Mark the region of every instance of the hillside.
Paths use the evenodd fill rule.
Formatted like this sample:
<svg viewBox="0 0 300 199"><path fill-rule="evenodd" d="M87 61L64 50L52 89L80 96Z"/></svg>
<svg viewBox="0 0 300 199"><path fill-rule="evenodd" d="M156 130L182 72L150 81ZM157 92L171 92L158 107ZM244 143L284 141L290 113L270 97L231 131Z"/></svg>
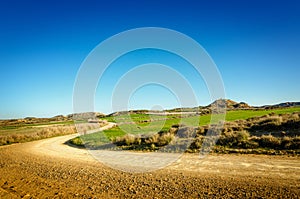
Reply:
<svg viewBox="0 0 300 199"><path fill-rule="evenodd" d="M226 108L227 110L238 109L249 109L253 108L253 107L244 102L239 102L239 103L229 99L221 99L217 100L205 107L206 108L212 109L217 107Z"/></svg>
<svg viewBox="0 0 300 199"><path fill-rule="evenodd" d="M69 122L75 120L86 120L90 119L101 118L109 116L118 116L128 114L147 114L148 110L138 110L122 111L116 112L106 115L102 113L98 112L75 113L64 116L65 115L58 115L53 117L47 118L28 117L24 118L16 119L8 119L0 120L0 127L6 126L14 126L16 127L26 125L39 124L43 124L59 122ZM170 113L175 112L193 112L202 114L209 114L212 110L218 108L216 107L225 108L227 111L232 110L240 110L249 109L253 110L270 109L286 108L291 107L295 107L300 106L300 102L286 102L278 104L272 105L252 106L244 102L238 102L228 99L219 99L206 106L177 108L165 110L165 111Z"/></svg>

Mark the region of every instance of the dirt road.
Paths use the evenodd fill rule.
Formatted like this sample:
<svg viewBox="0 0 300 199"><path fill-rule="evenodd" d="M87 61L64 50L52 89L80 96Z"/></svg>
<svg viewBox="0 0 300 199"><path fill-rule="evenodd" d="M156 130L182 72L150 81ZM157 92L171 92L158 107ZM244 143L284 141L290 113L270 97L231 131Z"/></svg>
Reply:
<svg viewBox="0 0 300 199"><path fill-rule="evenodd" d="M86 150L76 148L63 144L67 140L77 135L69 135L31 142L0 147L0 198L126 198L242 198L297 198L300 194L300 157L252 155L210 155L202 159L197 155L186 154L174 163L165 168L156 171L143 173L128 173L112 169L96 161ZM130 162L125 166L131 166Z"/></svg>

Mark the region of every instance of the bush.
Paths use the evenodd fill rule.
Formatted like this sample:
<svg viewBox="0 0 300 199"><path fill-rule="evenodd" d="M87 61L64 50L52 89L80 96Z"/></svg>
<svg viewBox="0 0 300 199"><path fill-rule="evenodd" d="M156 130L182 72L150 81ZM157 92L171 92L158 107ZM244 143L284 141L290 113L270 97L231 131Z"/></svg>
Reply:
<svg viewBox="0 0 300 199"><path fill-rule="evenodd" d="M281 143L281 148L284 149L292 149L293 147L293 143L294 145L293 140L294 139L290 137L286 137L286 136L282 138Z"/></svg>
<svg viewBox="0 0 300 199"><path fill-rule="evenodd" d="M300 149L300 136L297 136L293 138L293 145L290 147L293 149Z"/></svg>
<svg viewBox="0 0 300 199"><path fill-rule="evenodd" d="M265 117L262 119L261 120L256 126L261 129L270 130L276 129L276 127L282 124L283 120L281 116L275 115L277 116L273 116Z"/></svg>
<svg viewBox="0 0 300 199"><path fill-rule="evenodd" d="M245 140L240 143L240 147L244 149L255 149L259 147L259 143L251 140Z"/></svg>
<svg viewBox="0 0 300 199"><path fill-rule="evenodd" d="M137 135L137 136L131 134L127 134L121 137L117 137L115 143L116 141L116 144L120 146L121 145L125 145L129 146L135 144L140 144L141 142L141 137Z"/></svg>
<svg viewBox="0 0 300 199"><path fill-rule="evenodd" d="M171 127L169 130L169 133L173 134L173 135L177 134L178 130L178 128Z"/></svg>
<svg viewBox="0 0 300 199"><path fill-rule="evenodd" d="M221 135L217 143L218 145L231 147L235 147L242 146L243 144L243 142L248 141L249 137L250 136L248 132L244 131L240 131L238 132L226 132Z"/></svg>
<svg viewBox="0 0 300 199"><path fill-rule="evenodd" d="M189 148L192 150L199 149L201 148L203 141L204 137L203 136L199 136L198 138L197 136L191 144Z"/></svg>
<svg viewBox="0 0 300 199"><path fill-rule="evenodd" d="M197 135L201 135L205 134L207 129L202 126L200 126L197 130Z"/></svg>
<svg viewBox="0 0 300 199"><path fill-rule="evenodd" d="M280 139L273 136L269 134L270 135L265 135L261 136L260 140L259 141L259 145L264 148L280 148L281 144L281 140Z"/></svg>
<svg viewBox="0 0 300 199"><path fill-rule="evenodd" d="M237 142L246 141L249 139L250 134L246 131L239 131L241 132L237 132L236 136L236 140Z"/></svg>
<svg viewBox="0 0 300 199"><path fill-rule="evenodd" d="M160 135L159 134L155 134L153 135L147 139L146 138L145 143L150 144L154 144L158 143L158 142Z"/></svg>
<svg viewBox="0 0 300 199"><path fill-rule="evenodd" d="M175 137L173 134L167 133L168 134L164 134L158 137L157 147L158 146L164 146L170 143Z"/></svg>
<svg viewBox="0 0 300 199"><path fill-rule="evenodd" d="M290 121L294 122L299 121L299 114L295 113L292 114L288 117L288 121Z"/></svg>
<svg viewBox="0 0 300 199"><path fill-rule="evenodd" d="M83 146L84 145L81 138L80 137L76 137L70 140L71 145L72 144L78 146Z"/></svg>

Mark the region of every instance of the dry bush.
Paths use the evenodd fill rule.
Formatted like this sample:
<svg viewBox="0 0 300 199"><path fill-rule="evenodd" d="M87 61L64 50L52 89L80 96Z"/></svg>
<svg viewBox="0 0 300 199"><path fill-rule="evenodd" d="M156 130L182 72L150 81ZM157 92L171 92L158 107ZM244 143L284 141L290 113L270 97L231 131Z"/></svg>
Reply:
<svg viewBox="0 0 300 199"><path fill-rule="evenodd" d="M247 149L255 149L259 147L259 143L251 140L245 140L247 141L242 141L240 145L240 148Z"/></svg>
<svg viewBox="0 0 300 199"><path fill-rule="evenodd" d="M97 123L80 123L75 125L78 132L79 133L83 134L87 133L87 131L99 128L102 127Z"/></svg>
<svg viewBox="0 0 300 199"><path fill-rule="evenodd" d="M198 127L197 131L197 135L201 135L205 134L206 128L202 127L204 126L199 126L201 127Z"/></svg>
<svg viewBox="0 0 300 199"><path fill-rule="evenodd" d="M235 147L241 146L245 143L242 143L248 141L250 134L246 131L242 131L236 132L232 131L230 132L226 132L222 134L218 140L217 144L222 146Z"/></svg>
<svg viewBox="0 0 300 199"><path fill-rule="evenodd" d="M3 145L7 144L6 143L6 138L2 136L0 136L0 146Z"/></svg>
<svg viewBox="0 0 300 199"><path fill-rule="evenodd" d="M271 131L278 128L283 122L283 118L281 116L277 115L273 116L267 116L259 118L258 121L253 122L253 124L251 128L254 130L262 130Z"/></svg>
<svg viewBox="0 0 300 199"><path fill-rule="evenodd" d="M295 136L297 137L294 137L292 141L293 141L292 144L291 149L300 149L300 136Z"/></svg>
<svg viewBox="0 0 300 199"><path fill-rule="evenodd" d="M164 134L158 137L158 142L155 144L158 146L164 146L170 143L175 137L174 135L170 133L165 133L167 134Z"/></svg>
<svg viewBox="0 0 300 199"><path fill-rule="evenodd" d="M299 121L300 117L299 119L299 115L300 113L294 113L292 114L288 117L289 122L290 121L295 121L293 122Z"/></svg>
<svg viewBox="0 0 300 199"><path fill-rule="evenodd" d="M202 136L198 136L198 138L197 136L191 144L189 148L192 150L200 149L202 145L204 137Z"/></svg>
<svg viewBox="0 0 300 199"><path fill-rule="evenodd" d="M282 148L285 149L300 149L300 137L298 136L294 137L286 137L282 138L281 143Z"/></svg>
<svg viewBox="0 0 300 199"><path fill-rule="evenodd" d="M273 125L278 126L283 122L283 118L281 116L277 115L273 115L271 116L270 116L264 119L259 122L260 125Z"/></svg>
<svg viewBox="0 0 300 199"><path fill-rule="evenodd" d="M264 148L280 148L281 142L280 138L275 137L270 134L269 135L265 135L261 136L261 137L259 141L259 145Z"/></svg>
<svg viewBox="0 0 300 199"><path fill-rule="evenodd" d="M117 137L114 141L115 144L119 146L136 146L141 145L150 146L150 149L152 149L154 145L156 150L156 146L164 146L168 144L173 141L175 137L176 136L168 132L159 132L161 133L157 133L145 138L142 138L141 135L137 135L127 134L123 136L119 137Z"/></svg>
<svg viewBox="0 0 300 199"><path fill-rule="evenodd" d="M224 125L223 132L230 132L234 131L232 132L236 131L235 132L244 130L244 126L240 121L237 121L233 122L226 122Z"/></svg>
<svg viewBox="0 0 300 199"><path fill-rule="evenodd" d="M172 127L169 129L169 133L173 134L173 135L177 134L178 130L178 128Z"/></svg>
<svg viewBox="0 0 300 199"><path fill-rule="evenodd" d="M136 144L137 145L141 144L141 137L139 135L127 134L121 137L117 137L115 141L115 143L119 146L126 145L128 146Z"/></svg>
<svg viewBox="0 0 300 199"><path fill-rule="evenodd" d="M288 137L286 136L282 138L281 143L281 147L284 149L292 149L294 144L293 142L293 138L292 137Z"/></svg>
<svg viewBox="0 0 300 199"><path fill-rule="evenodd" d="M146 144L154 144L158 143L160 135L159 134L155 134L151 136L147 139L145 141Z"/></svg>
<svg viewBox="0 0 300 199"><path fill-rule="evenodd" d="M129 146L130 145L134 144L135 142L135 136L131 134L128 134L123 137L125 144Z"/></svg>

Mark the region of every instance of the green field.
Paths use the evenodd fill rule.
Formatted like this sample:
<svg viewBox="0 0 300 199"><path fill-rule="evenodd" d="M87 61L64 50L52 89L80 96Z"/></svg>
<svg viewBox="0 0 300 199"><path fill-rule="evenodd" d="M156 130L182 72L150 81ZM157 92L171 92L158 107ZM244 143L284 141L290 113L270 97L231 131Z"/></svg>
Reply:
<svg viewBox="0 0 300 199"><path fill-rule="evenodd" d="M86 145L91 146L98 146L105 143L113 141L117 137L119 137L129 133L132 134L152 134L156 133L160 131L166 131L170 129L173 125L178 124L182 124L188 126L201 126L209 124L211 121L211 115L193 116L185 118L180 118L179 115L174 115L162 116L158 115L136 114L131 114L127 115L123 115L116 117L104 117L103 119L113 122L122 122L126 124L119 124L118 126L105 131L81 136L81 138ZM261 116L272 113L277 114L283 114L296 112L300 112L300 107L293 107L291 108L278 109L266 110L238 110L228 111L225 116L225 120L228 121L242 120L255 117ZM224 115L216 115L215 118L224 118ZM76 139L76 143L82 144L79 139ZM152 119L153 121L146 122L146 121Z"/></svg>
<svg viewBox="0 0 300 199"><path fill-rule="evenodd" d="M267 110L240 110L228 111L226 115L226 121L230 121L246 119L254 117L261 116L272 113L279 114L283 114L296 112L300 112L300 107L292 107L290 108L286 108Z"/></svg>

